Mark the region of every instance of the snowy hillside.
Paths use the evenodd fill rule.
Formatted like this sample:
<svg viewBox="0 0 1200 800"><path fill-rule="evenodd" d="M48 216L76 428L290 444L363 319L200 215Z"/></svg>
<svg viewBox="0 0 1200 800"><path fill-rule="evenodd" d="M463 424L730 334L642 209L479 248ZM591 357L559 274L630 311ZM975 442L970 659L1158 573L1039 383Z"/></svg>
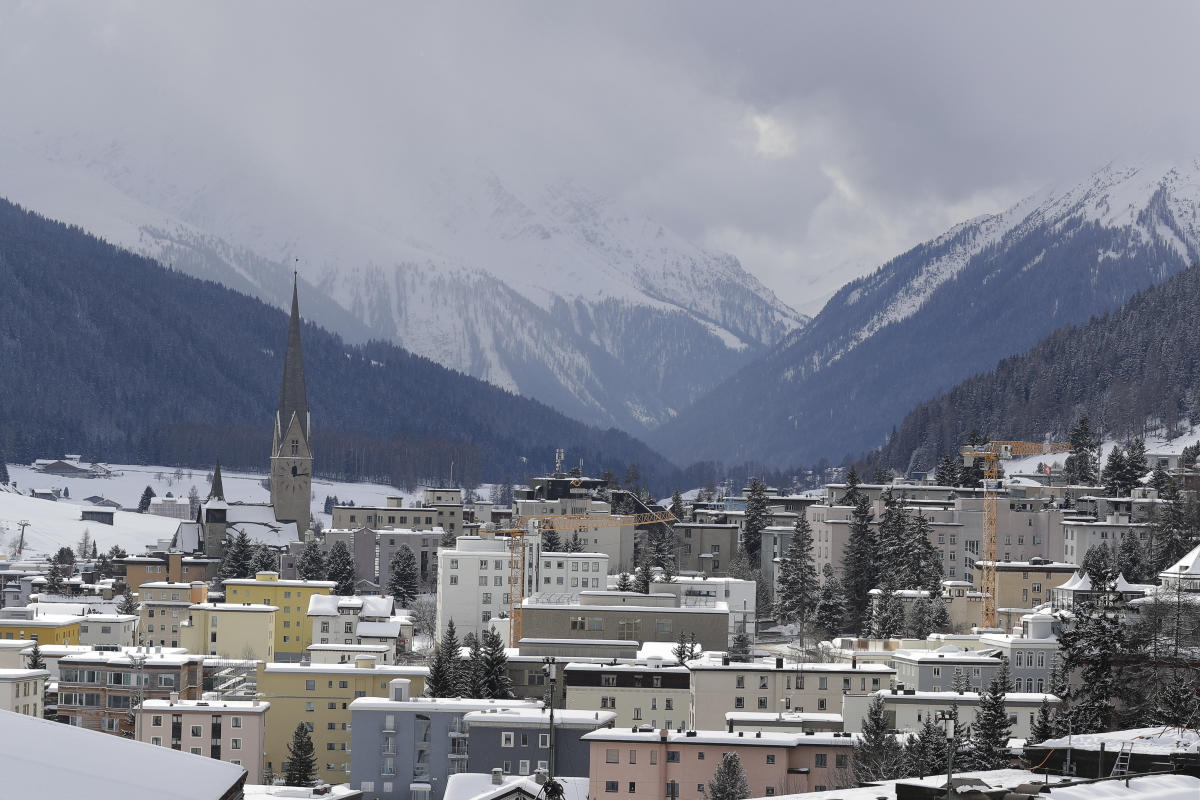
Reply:
<svg viewBox="0 0 1200 800"><path fill-rule="evenodd" d="M159 497L171 493L178 497L187 497L191 487L195 487L202 498L208 494L210 473L185 470L178 474L171 467L136 465L109 465L114 474L112 478L98 479L65 477L40 473L29 467L9 464L8 471L19 493L0 490L0 555L6 555L19 536L19 521L29 521L26 531L26 553L52 553L62 546L74 546L86 528L103 549L119 544L129 552L139 552L163 539L171 539L179 521L168 517L117 511L113 526L79 520L81 508L92 507L84 498L98 495L121 504L123 508L136 508L145 487L150 486ZM380 484L335 482L313 479L313 508L319 512L327 495L358 505L385 503L387 496L405 496L408 503L420 497ZM226 498L231 501L269 503L269 490L261 484L267 475L222 469L222 478ZM49 491L66 489L69 497L58 501L37 499L26 495L32 489ZM330 521L329 515L317 514L327 526Z"/></svg>
<svg viewBox="0 0 1200 800"><path fill-rule="evenodd" d="M628 213L615 203L568 182L545 186L504 180L486 168L464 168L422 185L411 185L386 208L355 208L355 197L344 203L314 203L310 195L263 183L265 175L223 164L210 171L161 155L161 162L115 144L105 147L37 140L20 143L0 136L0 195L42 214L69 223L197 277L208 278L283 306L293 267L305 281L304 316L355 341L383 337L459 371L541 400L583 421L638 432L662 422L807 320L775 297L731 256L703 250L651 219Z"/></svg>
<svg viewBox="0 0 1200 800"><path fill-rule="evenodd" d="M878 446L908 410L971 375L993 367L999 359L1027 349L1054 330L1120 306L1136 292L1164 281L1200 258L1200 158L1172 166L1107 166L1073 187L1045 189L1004 212L973 219L893 259L873 273L842 287L817 317L684 413L651 434L649 442L680 463L712 458L736 461L761 458L768 464L812 464L822 457L834 460ZM752 420L747 431L721 427L720 421L735 418Z"/></svg>

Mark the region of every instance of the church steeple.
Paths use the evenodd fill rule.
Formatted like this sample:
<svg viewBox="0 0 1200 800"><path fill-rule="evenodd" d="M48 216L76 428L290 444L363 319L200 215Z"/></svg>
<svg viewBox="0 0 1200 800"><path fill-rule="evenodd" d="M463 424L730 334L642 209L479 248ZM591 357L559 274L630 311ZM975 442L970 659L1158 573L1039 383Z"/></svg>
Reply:
<svg viewBox="0 0 1200 800"><path fill-rule="evenodd" d="M311 435L308 412L301 340L301 322L298 307L298 275L294 275L294 283L286 354L278 413L276 422L277 436L282 436L290 426L293 415L297 418L306 439Z"/></svg>
<svg viewBox="0 0 1200 800"><path fill-rule="evenodd" d="M210 492L207 499L212 500L224 500L223 493L223 487L219 457L216 461Z"/></svg>

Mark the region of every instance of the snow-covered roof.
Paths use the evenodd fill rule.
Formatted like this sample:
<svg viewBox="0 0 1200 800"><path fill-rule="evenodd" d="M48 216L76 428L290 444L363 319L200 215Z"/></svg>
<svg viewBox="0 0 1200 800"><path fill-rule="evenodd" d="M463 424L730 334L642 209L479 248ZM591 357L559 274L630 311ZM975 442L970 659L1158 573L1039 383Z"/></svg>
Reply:
<svg viewBox="0 0 1200 800"><path fill-rule="evenodd" d="M1110 780L1053 788L1049 794L1050 800L1193 800L1200 795L1200 777L1177 775L1154 775L1137 777L1127 780Z"/></svg>
<svg viewBox="0 0 1200 800"><path fill-rule="evenodd" d="M343 598L339 596L335 595L313 594L310 598L307 614L309 616L337 616L340 602Z"/></svg>
<svg viewBox="0 0 1200 800"><path fill-rule="evenodd" d="M390 596L360 596L361 606L360 615L364 617L390 617L393 615L395 604L394 598Z"/></svg>
<svg viewBox="0 0 1200 800"><path fill-rule="evenodd" d="M181 699L177 700L161 699L148 699L143 701L143 709L179 709L183 711L236 711L240 713L264 713L270 707L270 703L266 701L257 702L250 700L195 700Z"/></svg>
<svg viewBox="0 0 1200 800"><path fill-rule="evenodd" d="M428 666L374 664L372 667L358 667L352 663L311 663L289 662L270 662L264 664L264 671L274 673L317 674L332 672L340 674L367 675L371 674L401 676L412 675L427 676Z"/></svg>
<svg viewBox="0 0 1200 800"><path fill-rule="evenodd" d="M542 724L549 725L549 709L535 706L499 708L470 712L464 715L464 722L485 724L498 723L537 725ZM554 709L554 725L590 725L594 727L601 727L615 721L617 714L612 711L606 711L575 709Z"/></svg>
<svg viewBox="0 0 1200 800"><path fill-rule="evenodd" d="M1067 737L1048 740L1041 743L1039 747L1052 749L1069 747L1085 750L1099 750L1102 743L1108 751L1117 751L1124 742L1132 743L1134 753L1166 755L1172 753L1200 753L1200 732L1168 727L1154 727L1087 734L1075 734L1071 737L1069 745Z"/></svg>
<svg viewBox="0 0 1200 800"><path fill-rule="evenodd" d="M889 701L901 700L914 702L919 701L969 704L979 702L980 693L975 692L899 690L881 689L870 694L882 696ZM1032 692L1005 692L1005 702L1039 704L1044 700L1053 703L1059 703L1059 698L1053 694Z"/></svg>
<svg viewBox="0 0 1200 800"><path fill-rule="evenodd" d="M599 729L583 735L580 740L594 741L658 742L663 741L672 744L767 746L774 747L793 747L801 744L831 746L851 746L861 735L856 733L824 732L729 732L723 730L667 731L664 739L662 731L656 729L635 731L623 728L619 729Z"/></svg>
<svg viewBox="0 0 1200 800"><path fill-rule="evenodd" d="M495 798L506 797L520 788L532 797L544 796L544 786L533 777L513 776L504 776L500 785L493 783L491 774L481 773L459 773L450 776L446 784L445 797L457 800L491 800ZM589 788L589 777L563 777L556 778L563 785L565 800L587 800Z"/></svg>
<svg viewBox="0 0 1200 800"><path fill-rule="evenodd" d="M1160 573L1160 577L1200 577L1200 544L1173 564L1169 566Z"/></svg>
<svg viewBox="0 0 1200 800"><path fill-rule="evenodd" d="M45 796L50 785L53 795L63 797L153 797L162 800L210 800L224 796L244 778L245 770L240 766L214 759L30 716L0 710L0 740L21 746L0 748L0 769L6 796L21 797Z"/></svg>
<svg viewBox="0 0 1200 800"><path fill-rule="evenodd" d="M356 630L356 635L360 637L387 638L398 638L401 634L402 618L395 618L384 621L376 622L359 621Z"/></svg>

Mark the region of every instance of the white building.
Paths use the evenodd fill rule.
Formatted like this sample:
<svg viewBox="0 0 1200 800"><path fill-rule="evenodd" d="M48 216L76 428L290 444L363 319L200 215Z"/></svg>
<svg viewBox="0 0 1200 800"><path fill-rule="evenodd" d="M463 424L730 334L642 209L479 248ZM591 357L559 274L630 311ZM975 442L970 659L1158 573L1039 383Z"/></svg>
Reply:
<svg viewBox="0 0 1200 800"><path fill-rule="evenodd" d="M947 691L937 692L905 689L901 690L882 690L866 694L847 694L843 696L842 714L845 731L860 732L870 704L876 696L882 697L890 728L909 733L918 733L926 719L935 718L939 711L949 711L957 705L960 723L964 726L972 723L979 711L980 693ZM1011 727L1011 738L1028 739L1041 704L1045 699L1053 706L1060 702L1056 695L1040 693L1008 692L1005 696L1005 705Z"/></svg>
<svg viewBox="0 0 1200 800"><path fill-rule="evenodd" d="M0 710L37 717L43 716L44 710L42 703L44 686L49 677L49 671L42 669L0 669Z"/></svg>
<svg viewBox="0 0 1200 800"><path fill-rule="evenodd" d="M754 632L756 616L756 582L727 577L678 576L672 582L652 581L650 591L654 593L670 593L679 597L681 607L714 607L719 603L727 604L729 611L729 632L731 638L740 631Z"/></svg>
<svg viewBox="0 0 1200 800"><path fill-rule="evenodd" d="M539 592L566 594L577 598L580 592L591 589L605 589L610 558L606 553L586 552L543 552L539 558L540 564L537 585Z"/></svg>
<svg viewBox="0 0 1200 800"><path fill-rule="evenodd" d="M193 516L189 499L185 497L170 497L166 496L156 497L151 499L148 511L151 514L183 520L191 520Z"/></svg>
<svg viewBox="0 0 1200 800"><path fill-rule="evenodd" d="M97 649L118 649L124 647L132 647L136 645L139 620L139 615L109 614L89 614L84 617L80 624L79 643Z"/></svg>
<svg viewBox="0 0 1200 800"><path fill-rule="evenodd" d="M356 596L314 595L310 597L307 613L312 630L313 646L329 647L338 646L342 648L369 645L380 645L388 648L390 653L412 651L413 623L410 617L395 613L394 598L387 596ZM390 658L379 663L390 663Z"/></svg>

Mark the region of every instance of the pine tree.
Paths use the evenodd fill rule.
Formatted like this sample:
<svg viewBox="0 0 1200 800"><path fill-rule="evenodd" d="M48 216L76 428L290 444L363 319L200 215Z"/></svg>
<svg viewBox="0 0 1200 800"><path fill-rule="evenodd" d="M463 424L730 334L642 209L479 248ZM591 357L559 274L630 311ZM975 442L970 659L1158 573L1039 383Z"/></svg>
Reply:
<svg viewBox="0 0 1200 800"><path fill-rule="evenodd" d="M1160 466L1156 464L1151 474L1150 481L1150 486L1157 491L1159 498L1165 499L1169 499L1169 495L1173 495L1174 491L1171 479L1167 472Z"/></svg>
<svg viewBox="0 0 1200 800"><path fill-rule="evenodd" d="M906 632L909 637L917 639L925 639L933 632L932 617L932 602L927 595L923 595L915 600L906 614Z"/></svg>
<svg viewBox="0 0 1200 800"><path fill-rule="evenodd" d="M89 558L92 548L92 541L89 528L85 528L76 546L76 553L79 559L82 560Z"/></svg>
<svg viewBox="0 0 1200 800"><path fill-rule="evenodd" d="M903 603L890 586L885 586L875 598L872 610L870 624L868 632L871 638L882 639L890 638L904 632L905 618Z"/></svg>
<svg viewBox="0 0 1200 800"><path fill-rule="evenodd" d="M46 664L41 652L39 643L36 640L30 653L27 657L26 668L32 670L39 670L46 669Z"/></svg>
<svg viewBox="0 0 1200 800"><path fill-rule="evenodd" d="M1125 488L1125 494L1131 494L1130 490L1137 487L1150 470L1147 461L1147 454L1144 439L1140 436L1132 439L1127 446L1125 453L1125 472L1122 479L1122 483Z"/></svg>
<svg viewBox="0 0 1200 800"><path fill-rule="evenodd" d="M841 582L837 577L832 565L827 563L822 569L823 579L815 610L814 621L818 629L831 636L843 631L843 621L846 615L846 601Z"/></svg>
<svg viewBox="0 0 1200 800"><path fill-rule="evenodd" d="M46 575L46 592L49 594L58 594L62 592L63 588L63 570L69 568L62 565L59 561L57 555L51 557Z"/></svg>
<svg viewBox="0 0 1200 800"><path fill-rule="evenodd" d="M949 753L946 731L934 721L934 715L927 713L920 729L916 735L910 736L905 747L906 772L911 776L920 777L940 774L945 771Z"/></svg>
<svg viewBox="0 0 1200 800"><path fill-rule="evenodd" d="M952 621L944 599L940 594L931 599L930 610L930 624L934 632L948 632L952 626Z"/></svg>
<svg viewBox="0 0 1200 800"><path fill-rule="evenodd" d="M787 552L778 565L778 582L775 612L778 622L786 624L795 623L806 624L813 613L820 593L820 585L813 555L813 540L811 526L805 516L799 516L795 522L792 539Z"/></svg>
<svg viewBox="0 0 1200 800"><path fill-rule="evenodd" d="M954 459L950 454L946 454L942 458L938 465L935 475L935 481L938 486L959 486L959 465L958 460Z"/></svg>
<svg viewBox="0 0 1200 800"><path fill-rule="evenodd" d="M508 673L507 656L502 638L495 630L490 627L483 632L482 641L482 650L480 666L483 697L494 699L509 699L514 698L513 683Z"/></svg>
<svg viewBox="0 0 1200 800"><path fill-rule="evenodd" d="M1113 583L1117 576L1115 559L1112 549L1106 544L1096 544L1089 547L1085 553L1080 565L1082 569L1092 581L1093 589L1098 590Z"/></svg>
<svg viewBox="0 0 1200 800"><path fill-rule="evenodd" d="M465 663L460 664L459 675L459 685L456 691L458 695L471 698L487 698L483 681L483 648L481 639L473 633L469 633L463 638L462 647L468 649L469 655Z"/></svg>
<svg viewBox="0 0 1200 800"><path fill-rule="evenodd" d="M932 527L928 519L920 512L909 517L908 524L905 531L907 571L913 588L923 589L932 594L940 594L944 574L941 555L934 545L932 537Z"/></svg>
<svg viewBox="0 0 1200 800"><path fill-rule="evenodd" d="M905 754L894 735L890 733L883 697L876 695L872 700L862 724L860 739L853 744L853 767L855 779L860 783L864 783L898 779L905 776Z"/></svg>
<svg viewBox="0 0 1200 800"><path fill-rule="evenodd" d="M252 555L251 551L252 547L249 537L244 530L238 530L226 550L218 571L218 576L221 580L238 579L250 577L249 570Z"/></svg>
<svg viewBox="0 0 1200 800"><path fill-rule="evenodd" d="M1097 478L1098 464L1099 438L1093 433L1088 416L1083 414L1069 432L1069 440L1072 446L1072 453L1065 459L1064 474L1069 484L1076 485L1094 485Z"/></svg>
<svg viewBox="0 0 1200 800"><path fill-rule="evenodd" d="M124 615L138 615L138 604L135 600L132 593L131 588L127 585L124 590L117 608L118 613Z"/></svg>
<svg viewBox="0 0 1200 800"><path fill-rule="evenodd" d="M253 547L253 553L250 564L247 577L256 575L260 572L279 572L278 555L263 543Z"/></svg>
<svg viewBox="0 0 1200 800"><path fill-rule="evenodd" d="M97 542L93 538L92 543L90 558L94 560L98 559L99 555L98 547Z"/></svg>
<svg viewBox="0 0 1200 800"><path fill-rule="evenodd" d="M875 535L871 527L874 516L869 499L865 494L860 494L852 512L849 535L843 556L843 571L847 604L847 621L853 630L861 630L865 619L869 600L869 591L877 586L879 575Z"/></svg>
<svg viewBox="0 0 1200 800"><path fill-rule="evenodd" d="M1117 551L1116 558L1116 570L1129 581L1135 583L1140 583L1152 580L1154 576L1148 568L1148 561L1147 554L1136 537L1131 534L1123 537Z"/></svg>
<svg viewBox="0 0 1200 800"><path fill-rule="evenodd" d="M845 482L846 491L838 501L837 505L853 506L857 504L860 498L863 494L859 488L860 480L856 468L852 465L846 475Z"/></svg>
<svg viewBox="0 0 1200 800"><path fill-rule="evenodd" d="M565 544L564 548L566 553L574 553L583 552L584 548L584 543L576 530Z"/></svg>
<svg viewBox="0 0 1200 800"><path fill-rule="evenodd" d="M325 580L327 573L326 563L315 537L310 537L306 542L300 556L297 561L297 573L302 580Z"/></svg>
<svg viewBox="0 0 1200 800"><path fill-rule="evenodd" d="M1027 745L1035 745L1054 737L1054 728L1052 711L1049 701L1043 698L1030 730L1030 735L1027 741Z"/></svg>
<svg viewBox="0 0 1200 800"><path fill-rule="evenodd" d="M910 588L916 583L916 578L909 567L908 548L908 532L909 524L908 513L902 502L896 500L891 490L887 489L882 494L884 509L875 533L875 559L877 563L888 565L888 569L877 570L879 587Z"/></svg>
<svg viewBox="0 0 1200 800"><path fill-rule="evenodd" d="M643 594L649 594L651 583L653 579L653 570L651 557L648 546L642 546L637 567L633 579L633 590Z"/></svg>
<svg viewBox="0 0 1200 800"><path fill-rule="evenodd" d="M731 752L724 754L721 762L715 771L713 779L708 783L708 797L712 800L743 800L750 797L750 790L748 781L739 757L737 753Z"/></svg>
<svg viewBox="0 0 1200 800"><path fill-rule="evenodd" d="M616 591L629 592L635 590L634 582L629 574L625 572L621 572L618 576L615 586Z"/></svg>
<svg viewBox="0 0 1200 800"><path fill-rule="evenodd" d="M439 539L439 547L442 549L453 549L456 547L457 537L454 532L448 528L444 528Z"/></svg>
<svg viewBox="0 0 1200 800"><path fill-rule="evenodd" d="M1195 678L1187 674L1187 670L1175 670L1161 688L1157 695L1152 717L1153 724L1179 729L1194 729L1200 726L1200 689Z"/></svg>
<svg viewBox="0 0 1200 800"><path fill-rule="evenodd" d="M978 712L972 725L970 739L971 764L974 769L985 770L1006 768L1012 760L1008 744L1012 732L1005 703L1005 696L1008 690L1008 674L1007 663L1002 661L1001 667L993 678L986 692L981 694Z"/></svg>
<svg viewBox="0 0 1200 800"><path fill-rule="evenodd" d="M750 655L753 645L751 637L744 628L734 635L732 643L730 646L730 654L740 659L748 659Z"/></svg>
<svg viewBox="0 0 1200 800"><path fill-rule="evenodd" d="M460 646L453 620L449 620L440 642L434 648L425 685L425 694L429 697L456 697L461 683L459 652Z"/></svg>
<svg viewBox="0 0 1200 800"><path fill-rule="evenodd" d="M677 662L680 666L684 665L686 662L695 658L697 653L697 644L694 632L689 636L681 629L672 652Z"/></svg>
<svg viewBox="0 0 1200 800"><path fill-rule="evenodd" d="M147 485L144 490L139 501L138 508L138 513L144 513L148 510L151 501L156 495L151 486Z"/></svg>
<svg viewBox="0 0 1200 800"><path fill-rule="evenodd" d="M556 529L551 526L548 526L541 529L541 550L545 553L554 553L563 552L560 537Z"/></svg>
<svg viewBox="0 0 1200 800"><path fill-rule="evenodd" d="M677 521L683 521L685 517L685 513L683 501L680 491L676 488L672 492L669 509L671 513Z"/></svg>
<svg viewBox="0 0 1200 800"><path fill-rule="evenodd" d="M1127 466L1124 452L1119 445L1114 445L1110 451L1104 467L1101 473L1101 481L1107 495L1111 497L1119 497L1125 494L1125 482L1127 475Z"/></svg>
<svg viewBox="0 0 1200 800"><path fill-rule="evenodd" d="M770 516L767 505L766 486L756 478L752 478L747 496L743 530L742 547L752 565L758 563L761 546L762 531L770 525Z"/></svg>
<svg viewBox="0 0 1200 800"><path fill-rule="evenodd" d="M402 544L393 554L390 563L390 574L386 590L388 594L394 598L398 608L408 608L418 594L419 571L415 554L407 544Z"/></svg>
<svg viewBox="0 0 1200 800"><path fill-rule="evenodd" d="M316 777L316 764L315 749L306 724L302 722L298 724L293 734L292 740L287 747L289 758L284 777L284 784L288 786L305 787L314 785Z"/></svg>
<svg viewBox="0 0 1200 800"><path fill-rule="evenodd" d="M346 596L354 594L356 577L353 559L345 543L339 540L330 548L328 559L328 579L335 582L334 594Z"/></svg>

